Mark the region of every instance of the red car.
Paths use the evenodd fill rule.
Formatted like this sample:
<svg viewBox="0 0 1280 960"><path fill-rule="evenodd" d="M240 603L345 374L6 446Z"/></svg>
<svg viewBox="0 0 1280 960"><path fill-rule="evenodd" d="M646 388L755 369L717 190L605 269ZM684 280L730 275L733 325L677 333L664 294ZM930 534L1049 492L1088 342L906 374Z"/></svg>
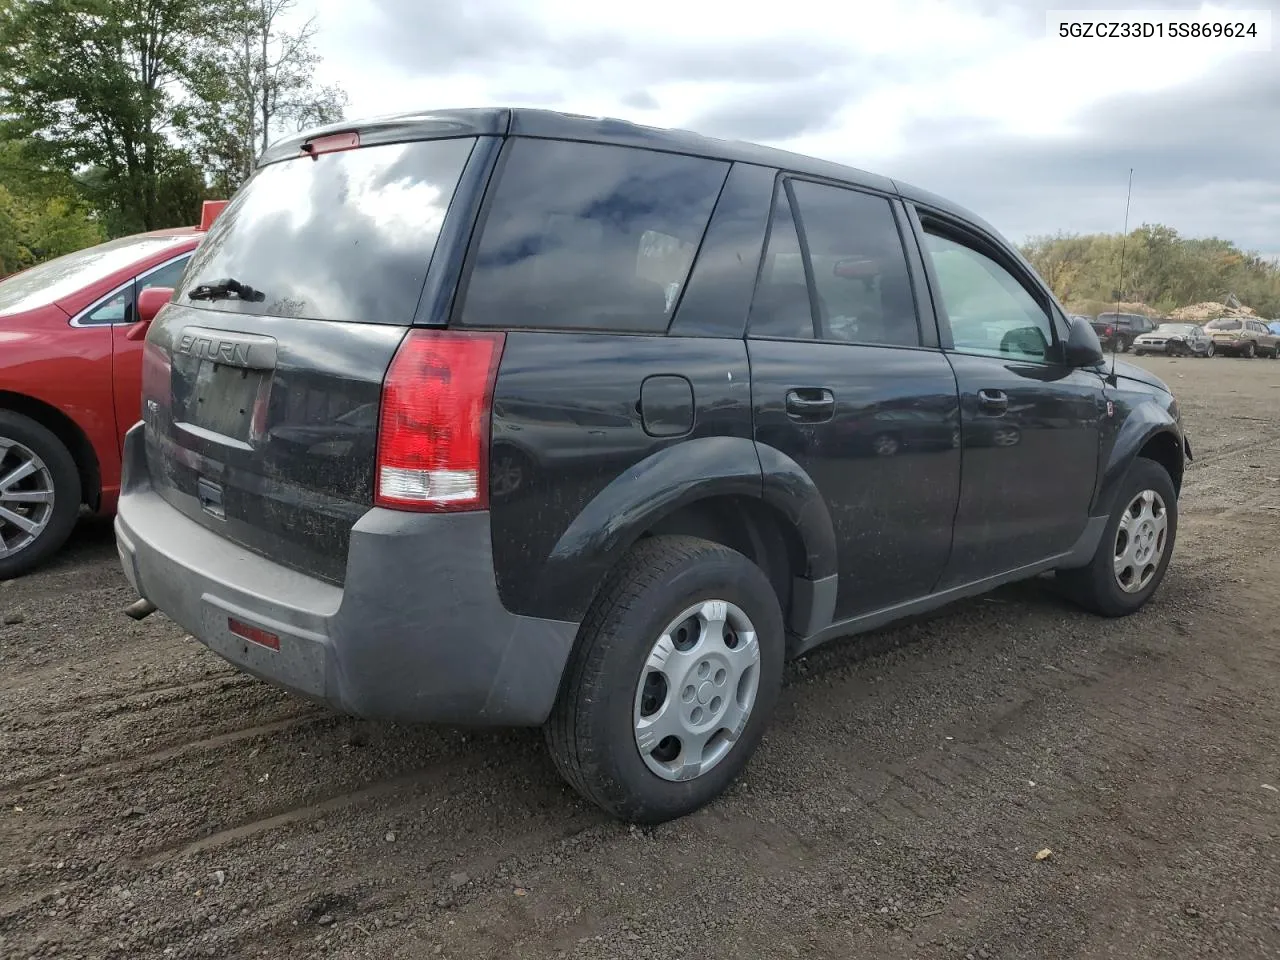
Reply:
<svg viewBox="0 0 1280 960"><path fill-rule="evenodd" d="M199 227L165 230L125 237L54 259L0 280L0 581L22 574L50 557L69 537L83 504L101 514L114 514L119 491L122 441L126 430L140 419L141 371L144 323L138 323L138 298L146 288L174 288L187 262L224 202L208 202Z"/></svg>

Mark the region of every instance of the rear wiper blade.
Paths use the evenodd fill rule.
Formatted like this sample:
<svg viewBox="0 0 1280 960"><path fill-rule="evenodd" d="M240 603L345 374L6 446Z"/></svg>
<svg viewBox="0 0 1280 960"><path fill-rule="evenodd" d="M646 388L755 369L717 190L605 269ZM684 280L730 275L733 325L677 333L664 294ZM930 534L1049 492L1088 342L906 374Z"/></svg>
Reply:
<svg viewBox="0 0 1280 960"><path fill-rule="evenodd" d="M200 283L190 290L187 296L192 300L212 300L228 298L233 295L242 300L248 301L259 302L265 299L265 295L251 286L240 282L232 278L208 282Z"/></svg>

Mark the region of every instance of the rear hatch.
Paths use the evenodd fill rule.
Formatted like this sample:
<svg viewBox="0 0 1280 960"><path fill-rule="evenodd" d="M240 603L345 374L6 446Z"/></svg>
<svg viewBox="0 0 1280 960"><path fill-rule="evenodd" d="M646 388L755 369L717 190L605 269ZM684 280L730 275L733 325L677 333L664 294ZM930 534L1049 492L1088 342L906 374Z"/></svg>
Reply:
<svg viewBox="0 0 1280 960"><path fill-rule="evenodd" d="M332 149L315 149L263 166L235 197L195 254L171 303L160 313L147 336L142 396L148 470L157 493L185 515L230 540L302 572L341 584L351 527L373 502L378 423L384 375L414 316L447 211L477 140L470 136L352 147L358 138L346 136Z"/></svg>

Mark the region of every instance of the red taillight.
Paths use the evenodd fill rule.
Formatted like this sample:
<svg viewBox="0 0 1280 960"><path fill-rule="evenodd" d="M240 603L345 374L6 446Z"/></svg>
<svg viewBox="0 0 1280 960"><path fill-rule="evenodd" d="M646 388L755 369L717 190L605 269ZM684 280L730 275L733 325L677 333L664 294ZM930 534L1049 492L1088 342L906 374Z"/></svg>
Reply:
<svg viewBox="0 0 1280 960"><path fill-rule="evenodd" d="M375 504L396 509L439 512L483 509L488 506L487 475L490 409L495 378L505 339L504 333L412 330L402 342L390 366L383 386L378 439Z"/></svg>
<svg viewBox="0 0 1280 960"><path fill-rule="evenodd" d="M1114 333L1114 329L1109 325L1105 330L1105 335L1111 335Z"/></svg>

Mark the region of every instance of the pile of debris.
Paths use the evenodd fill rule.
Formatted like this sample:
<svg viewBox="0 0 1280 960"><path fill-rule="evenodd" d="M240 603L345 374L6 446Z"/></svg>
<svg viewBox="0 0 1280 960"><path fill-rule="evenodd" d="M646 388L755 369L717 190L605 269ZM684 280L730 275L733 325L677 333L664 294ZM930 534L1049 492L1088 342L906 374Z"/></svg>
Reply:
<svg viewBox="0 0 1280 960"><path fill-rule="evenodd" d="M1171 319L1178 321L1200 323L1223 317L1255 317L1257 313L1251 308L1243 305L1233 297L1229 297L1225 302L1208 301L1177 308L1170 313Z"/></svg>

